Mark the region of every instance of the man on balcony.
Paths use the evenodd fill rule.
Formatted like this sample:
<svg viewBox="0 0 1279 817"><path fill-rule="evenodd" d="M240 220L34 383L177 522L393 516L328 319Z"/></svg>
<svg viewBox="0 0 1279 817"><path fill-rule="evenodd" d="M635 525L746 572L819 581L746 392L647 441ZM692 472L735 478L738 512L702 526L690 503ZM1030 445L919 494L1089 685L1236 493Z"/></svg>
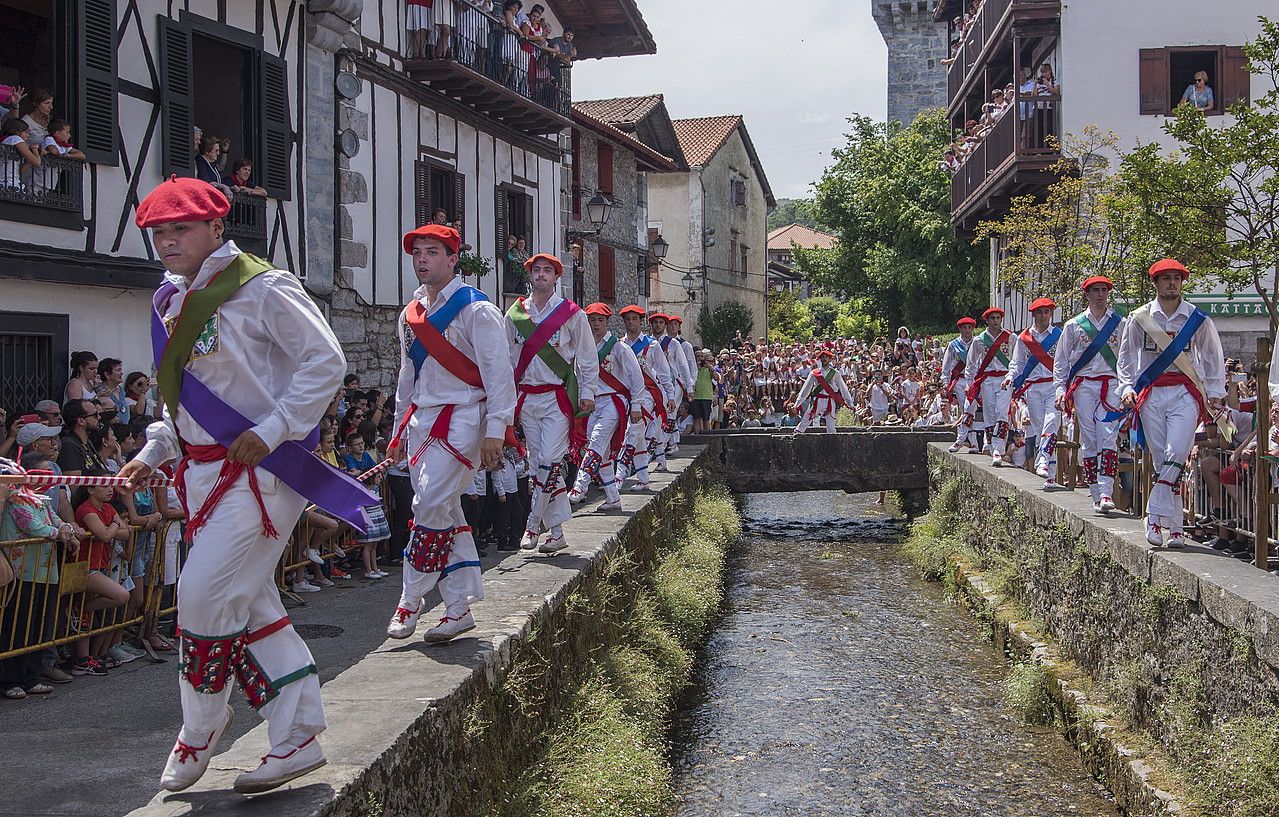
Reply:
<svg viewBox="0 0 1279 817"><path fill-rule="evenodd" d="M575 418L588 416L594 409L599 367L595 342L585 315L577 304L556 294L563 271L562 261L552 255L538 252L523 264L529 275L531 295L519 299L507 312L507 326L518 394L516 422L522 424L532 475L533 493L531 509L520 547L551 554L568 547L561 525L572 516L563 473L565 456L584 445L584 432ZM549 538L538 547L542 530L549 531Z"/></svg>
<svg viewBox="0 0 1279 817"><path fill-rule="evenodd" d="M235 790L244 793L267 791L325 764L316 736L326 727L315 661L282 607L274 576L289 534L309 500L361 530L367 523L360 507L378 501L366 489L313 455L319 422L345 374L346 362L336 337L295 276L241 251L224 237L224 220L231 206L221 192L201 180L174 177L160 184L136 209L136 225L152 231L152 242L168 273L153 301L152 335L158 379L165 402L165 419L148 427L146 446L118 474L137 488L163 463L180 459L175 477L193 544L179 580L177 620L182 639L179 684L184 722L160 780L169 792L187 789L203 775L233 715L228 703L232 674L269 725L270 748L258 769L237 776Z"/></svg>
<svg viewBox="0 0 1279 817"><path fill-rule="evenodd" d="M1118 359L1118 375L1122 406L1136 415L1132 424L1135 443L1150 452L1156 474L1147 503L1146 538L1151 545L1162 547L1166 530L1168 548L1184 547L1183 514L1181 495L1182 480L1199 423L1213 423L1222 411L1222 401L1226 394L1224 356L1217 329L1207 314L1181 297L1182 286L1190 271L1176 259L1167 258L1153 264L1148 272L1155 286L1156 298L1132 311L1126 321Z"/></svg>

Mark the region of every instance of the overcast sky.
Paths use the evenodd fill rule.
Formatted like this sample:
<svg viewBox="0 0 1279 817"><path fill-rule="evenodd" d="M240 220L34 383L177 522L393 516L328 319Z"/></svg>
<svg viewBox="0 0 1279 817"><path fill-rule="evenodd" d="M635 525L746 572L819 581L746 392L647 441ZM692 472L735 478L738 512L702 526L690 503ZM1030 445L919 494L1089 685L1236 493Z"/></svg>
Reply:
<svg viewBox="0 0 1279 817"><path fill-rule="evenodd" d="M777 3L758 0L637 0L657 44L657 55L582 61L573 68L573 97L578 100L662 93L672 118L742 114L776 197L803 197L828 163L831 149L842 144L846 119L856 112L881 120L886 116L886 49L873 20L868 0L792 0Z"/></svg>

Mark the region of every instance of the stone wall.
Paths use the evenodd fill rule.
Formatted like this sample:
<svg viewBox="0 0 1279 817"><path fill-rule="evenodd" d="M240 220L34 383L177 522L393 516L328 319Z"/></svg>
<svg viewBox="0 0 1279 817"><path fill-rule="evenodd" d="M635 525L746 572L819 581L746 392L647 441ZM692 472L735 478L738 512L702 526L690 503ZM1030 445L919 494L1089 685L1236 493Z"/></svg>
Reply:
<svg viewBox="0 0 1279 817"><path fill-rule="evenodd" d="M648 231L643 219L644 209L639 206L639 177L634 154L618 143L610 142L613 147L613 210L600 235L581 238L583 246L582 274L584 279L582 305L603 300L617 308L639 301L639 235ZM579 147L577 159L581 164L578 175L581 199L581 218L569 220L568 227L569 232L593 232L596 228L587 220L586 203L598 190L600 137L585 129L579 129ZM599 285L599 247L603 243L614 248L614 296L607 299L601 297ZM566 296L574 292L571 280L566 280L564 290ZM618 319L615 328L620 331L621 325Z"/></svg>
<svg viewBox="0 0 1279 817"><path fill-rule="evenodd" d="M872 0L872 12L888 50L887 91L888 98L887 119L909 124L922 109L933 107L945 107L947 103L947 71L939 61L947 56L947 25L933 21L932 15L937 0L903 3Z"/></svg>

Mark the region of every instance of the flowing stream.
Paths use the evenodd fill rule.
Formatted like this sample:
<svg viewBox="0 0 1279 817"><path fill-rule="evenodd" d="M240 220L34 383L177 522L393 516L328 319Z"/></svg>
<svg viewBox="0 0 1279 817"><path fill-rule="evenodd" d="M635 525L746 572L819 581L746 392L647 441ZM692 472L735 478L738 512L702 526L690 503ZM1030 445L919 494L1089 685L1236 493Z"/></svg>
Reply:
<svg viewBox="0 0 1279 817"><path fill-rule="evenodd" d="M906 524L874 504L875 496L812 491L798 494L753 494L742 497L747 530L730 566L725 616L706 647L699 684L686 702L676 730L676 784L682 817L749 815L823 815L893 817L1051 817L1077 815L1116 817L1116 808L1053 727L1027 727L1004 705L1003 681L1008 665L965 610L948 602L940 586L923 581L899 551Z"/></svg>

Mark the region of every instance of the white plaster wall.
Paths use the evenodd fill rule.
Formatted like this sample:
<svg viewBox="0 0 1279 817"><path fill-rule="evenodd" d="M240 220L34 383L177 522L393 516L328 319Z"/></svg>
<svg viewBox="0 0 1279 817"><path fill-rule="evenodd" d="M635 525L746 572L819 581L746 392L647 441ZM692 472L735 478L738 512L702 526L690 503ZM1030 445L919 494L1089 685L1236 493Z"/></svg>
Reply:
<svg viewBox="0 0 1279 817"><path fill-rule="evenodd" d="M3 281L3 297L0 301L0 307L7 311L69 315L69 351L92 350L101 358L109 356L121 358L126 373L135 370L152 372L150 329L150 293L132 289L50 284L12 279Z"/></svg>

